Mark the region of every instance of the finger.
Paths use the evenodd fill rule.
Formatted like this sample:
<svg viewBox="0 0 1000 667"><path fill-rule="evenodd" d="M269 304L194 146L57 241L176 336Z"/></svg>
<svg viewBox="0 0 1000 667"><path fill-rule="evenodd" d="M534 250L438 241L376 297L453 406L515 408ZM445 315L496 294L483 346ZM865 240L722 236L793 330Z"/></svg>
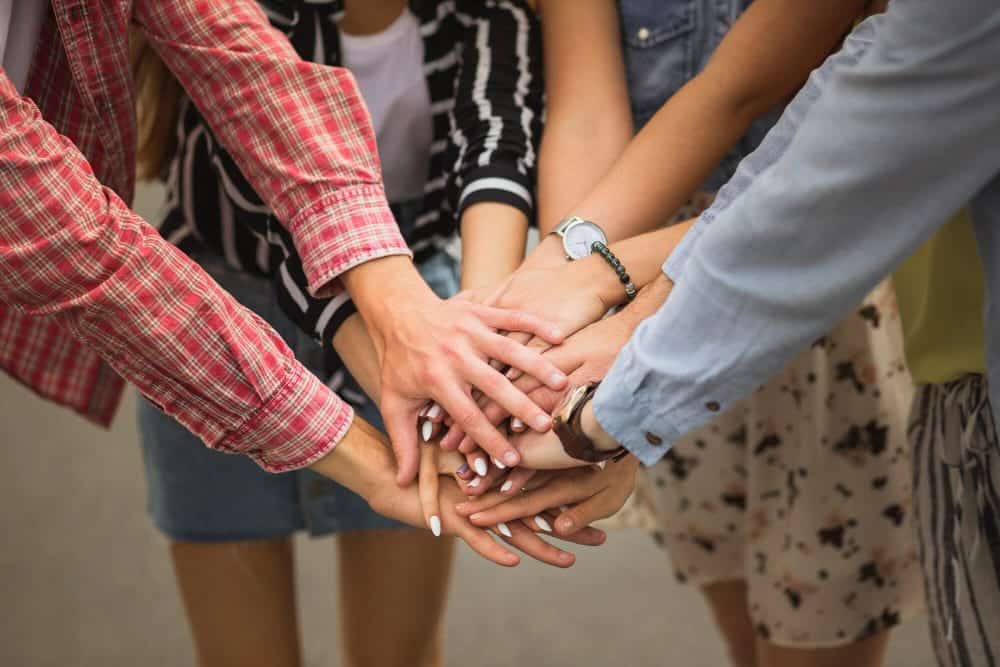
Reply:
<svg viewBox="0 0 1000 667"><path fill-rule="evenodd" d="M446 415L445 415L444 411L438 403L432 401L428 407L425 415L426 419L436 423L440 423L444 421Z"/></svg>
<svg viewBox="0 0 1000 667"><path fill-rule="evenodd" d="M474 511L467 514L470 521L477 526L488 526L517 519L533 519L539 515L543 515L548 509L577 502L588 499L600 490L599 479L594 475L561 475L547 484L535 490L518 495L508 501L480 511ZM552 525L543 516L541 521L535 522L537 528L552 533ZM577 528L586 526L586 523L578 523ZM465 515L468 511L467 505L461 513Z"/></svg>
<svg viewBox="0 0 1000 667"><path fill-rule="evenodd" d="M535 480L538 471L534 469L522 467L514 469L499 488L500 493L509 496L519 492L529 486L529 481L535 481L541 484L551 478L551 474L546 475L544 479L540 476Z"/></svg>
<svg viewBox="0 0 1000 667"><path fill-rule="evenodd" d="M419 482L418 488L421 507L426 525L436 537L440 537L442 529L439 496L439 475L437 457L437 448L433 446L423 446L421 450L420 457Z"/></svg>
<svg viewBox="0 0 1000 667"><path fill-rule="evenodd" d="M437 467L438 473L446 475L457 474L459 469L466 465L464 457L456 452L447 452L440 450L440 448L434 447L437 452Z"/></svg>
<svg viewBox="0 0 1000 667"><path fill-rule="evenodd" d="M527 349L534 349L540 352L546 352L552 348L552 345L540 338L536 337L530 337L522 343ZM516 381L524 376L524 372L518 367L513 367L507 370L506 376L512 381Z"/></svg>
<svg viewBox="0 0 1000 667"><path fill-rule="evenodd" d="M514 486L515 482L511 481L515 474L519 473L523 470L519 468L513 471L499 488L495 488L477 497L473 494L469 494L467 499L455 507L456 511L459 515L468 517L472 513L484 511L510 501L512 497L516 497L523 490L523 485ZM526 470L527 475L522 474L518 477L527 477L533 480L532 482L525 482L533 488L537 488L544 485L553 477L553 473L538 474L533 470Z"/></svg>
<svg viewBox="0 0 1000 667"><path fill-rule="evenodd" d="M392 394L383 394L381 405L383 418L387 432L390 438L398 467L397 474L397 483L401 486L406 486L413 482L418 472L419 458L419 447L416 429L416 414L419 409L408 405L405 400L398 399Z"/></svg>
<svg viewBox="0 0 1000 667"><path fill-rule="evenodd" d="M447 451L454 451L458 449L460 444L465 436L464 432L459 427L451 426L442 438L440 442L440 447Z"/></svg>
<svg viewBox="0 0 1000 667"><path fill-rule="evenodd" d="M521 550L527 555L541 562L563 568L572 566L575 562L575 556L571 553L560 549L542 539L521 522L515 522L508 524L504 524L511 536L504 536L504 540ZM503 534L502 529L497 525L497 531Z"/></svg>
<svg viewBox="0 0 1000 667"><path fill-rule="evenodd" d="M518 390L497 371L482 362L478 364L470 364L469 373L469 381L483 391L513 415L521 419L534 430L545 433L551 426L551 416L536 405L523 393ZM459 422L465 428L466 434L493 456L497 456L478 435L475 429ZM476 406L477 420L487 425L492 432L498 431L486 418L482 411ZM508 462L506 457L499 457L504 463Z"/></svg>
<svg viewBox="0 0 1000 667"><path fill-rule="evenodd" d="M553 538L584 546L602 546L607 540L607 534L602 530L588 526L569 535L559 535L558 530L552 534Z"/></svg>
<svg viewBox="0 0 1000 667"><path fill-rule="evenodd" d="M533 314L513 309L504 309L486 306L474 306L473 311L482 322L493 329L511 332L521 332L530 333L553 345L561 344L565 338L559 327Z"/></svg>
<svg viewBox="0 0 1000 667"><path fill-rule="evenodd" d="M520 558L512 552L494 541L488 533L469 524L465 521L456 518L457 524L454 529L453 533L462 540L475 552L486 559L503 566L510 567L516 566L520 562Z"/></svg>
<svg viewBox="0 0 1000 667"><path fill-rule="evenodd" d="M418 423L421 439L424 444L429 443L437 434L441 427L441 424L431 421L428 419L418 419Z"/></svg>
<svg viewBox="0 0 1000 667"><path fill-rule="evenodd" d="M484 477L477 475L466 484L463 488L464 493L470 497L475 497L487 492L497 486L500 479L505 475L504 471L499 470L492 466Z"/></svg>
<svg viewBox="0 0 1000 667"><path fill-rule="evenodd" d="M565 387L567 380L566 375L556 365L537 350L520 345L510 338L493 332L484 331L476 333L478 349L493 359L499 360L514 369L519 369L541 381L546 385L554 389L561 389Z"/></svg>
<svg viewBox="0 0 1000 667"><path fill-rule="evenodd" d="M557 534L564 536L571 535L592 523L612 516L619 511L627 499L627 495L623 497L619 494L607 493L601 494L599 493L560 513L556 519L554 525Z"/></svg>
<svg viewBox="0 0 1000 667"><path fill-rule="evenodd" d="M445 395L441 396L441 404L455 420L458 427L471 435L490 456L499 458L509 467L516 466L520 461L520 455L507 439L497 428L488 422L479 407L472 401L471 397L455 385L444 388ZM486 369L487 372L499 375L480 360L476 358L475 363L481 369Z"/></svg>

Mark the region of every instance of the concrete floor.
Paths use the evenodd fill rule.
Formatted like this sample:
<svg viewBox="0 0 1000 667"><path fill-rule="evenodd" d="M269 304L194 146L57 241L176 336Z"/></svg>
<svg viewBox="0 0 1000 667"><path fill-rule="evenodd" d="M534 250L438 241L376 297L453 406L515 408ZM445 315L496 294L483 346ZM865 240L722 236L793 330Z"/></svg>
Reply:
<svg viewBox="0 0 1000 667"><path fill-rule="evenodd" d="M6 542L0 554L0 589L7 610L0 628L0 665L7 667L133 667L193 665L189 640L162 540L150 526L144 512L144 486L130 395L110 433L91 427L67 411L50 406L3 376L0 380L0 401L5 417L0 424L0 515ZM664 558L637 532L615 533L605 548L583 552L577 565L567 573L527 563L509 572L480 560L464 547L460 551L447 620L447 664L492 667L512 665L542 666L717 667L725 661L698 595L674 584ZM299 584L307 665L319 667L337 665L334 553L330 539L298 543ZM923 620L916 620L896 632L888 664L894 667L933 666ZM622 620L610 629L605 622L610 611Z"/></svg>

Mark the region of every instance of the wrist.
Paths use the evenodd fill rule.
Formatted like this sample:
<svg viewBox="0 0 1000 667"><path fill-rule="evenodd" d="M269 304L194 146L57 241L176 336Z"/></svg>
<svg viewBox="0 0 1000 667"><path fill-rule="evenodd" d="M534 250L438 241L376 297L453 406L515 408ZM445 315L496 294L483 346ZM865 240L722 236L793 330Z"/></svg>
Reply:
<svg viewBox="0 0 1000 667"><path fill-rule="evenodd" d="M419 307L428 302L439 300L423 279L410 259L402 256L391 256L373 260L360 265L345 273L341 279L369 329L369 332L381 352L385 338L383 332L391 328L394 314L399 312L401 304L406 304L407 308Z"/></svg>
<svg viewBox="0 0 1000 667"><path fill-rule="evenodd" d="M394 473L395 465L384 436L377 430L360 417L355 417L349 429L342 439L330 453L309 467L315 471L335 481L356 493L371 504L378 491L389 485L395 489Z"/></svg>
<svg viewBox="0 0 1000 667"><path fill-rule="evenodd" d="M589 400L584 407L580 416L581 420L580 426L584 435L590 439L596 449L600 451L611 451L619 449L620 445L615 441L614 437L606 432L597 420L593 410L593 400Z"/></svg>
<svg viewBox="0 0 1000 667"><path fill-rule="evenodd" d="M562 240L557 234L549 233L540 239L536 247L523 263L524 266L528 266L534 268L543 268L560 266L568 263L565 250L563 246Z"/></svg>

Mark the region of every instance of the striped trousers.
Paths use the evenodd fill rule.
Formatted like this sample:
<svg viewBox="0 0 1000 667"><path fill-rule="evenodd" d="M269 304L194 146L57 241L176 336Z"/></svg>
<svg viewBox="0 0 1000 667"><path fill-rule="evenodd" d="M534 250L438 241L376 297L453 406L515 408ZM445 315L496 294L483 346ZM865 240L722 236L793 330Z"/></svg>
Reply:
<svg viewBox="0 0 1000 667"><path fill-rule="evenodd" d="M1000 451L985 380L982 375L970 375L949 384L920 386L914 401L909 432L913 448L915 516L927 598L931 634L938 662L943 667L1000 666Z"/></svg>

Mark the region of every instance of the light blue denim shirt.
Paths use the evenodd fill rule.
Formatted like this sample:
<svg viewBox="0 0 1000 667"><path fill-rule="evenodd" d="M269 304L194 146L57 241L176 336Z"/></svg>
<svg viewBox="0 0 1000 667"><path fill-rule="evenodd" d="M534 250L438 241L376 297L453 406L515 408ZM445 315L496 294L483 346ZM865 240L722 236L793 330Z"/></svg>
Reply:
<svg viewBox="0 0 1000 667"><path fill-rule="evenodd" d="M994 412L1000 405L1000 242L1000 3L995 0L893 0L887 14L864 21L850 36L842 49L813 74L757 150L739 165L737 172L662 268L676 286L665 304L639 327L602 384L595 400L595 413L602 426L646 464L659 460L676 439L705 423L784 367L796 354L830 328L955 211L972 200L972 214L987 281L986 332L989 375Z"/></svg>

